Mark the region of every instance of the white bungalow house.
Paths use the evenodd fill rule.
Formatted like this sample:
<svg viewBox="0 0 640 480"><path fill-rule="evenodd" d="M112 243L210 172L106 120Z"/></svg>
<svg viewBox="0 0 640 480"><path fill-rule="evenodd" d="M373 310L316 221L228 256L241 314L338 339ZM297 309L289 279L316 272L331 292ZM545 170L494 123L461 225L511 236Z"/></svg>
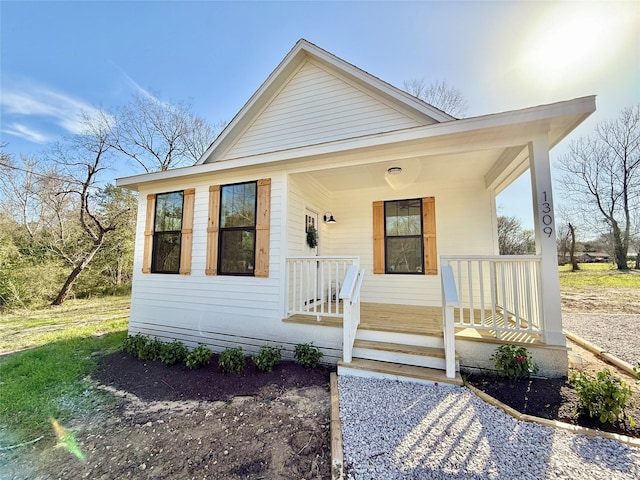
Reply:
<svg viewBox="0 0 640 480"><path fill-rule="evenodd" d="M341 372L431 378L439 372L454 380L460 367L493 367L489 357L499 343L525 343L544 373L561 375L567 372L566 341L562 329L549 151L596 109L594 96L458 120L306 41L300 39L194 166L118 179L118 185L140 192L129 333L139 332L165 340L178 339L192 346L202 342L219 351L229 346L241 346L245 352L255 352L262 345L281 345L290 356L295 344L313 342ZM537 255L510 257L498 255L495 196L529 168L531 172Z"/></svg>

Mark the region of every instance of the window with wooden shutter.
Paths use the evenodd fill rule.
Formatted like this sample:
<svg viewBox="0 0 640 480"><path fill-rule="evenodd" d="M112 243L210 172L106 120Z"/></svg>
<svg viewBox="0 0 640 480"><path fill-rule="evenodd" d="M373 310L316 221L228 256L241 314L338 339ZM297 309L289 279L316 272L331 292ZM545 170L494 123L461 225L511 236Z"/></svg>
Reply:
<svg viewBox="0 0 640 480"><path fill-rule="evenodd" d="M271 192L271 179L262 179L258 181L257 204L256 232L255 277L269 277L269 253L270 231L270 214Z"/></svg>
<svg viewBox="0 0 640 480"><path fill-rule="evenodd" d="M154 227L155 203L155 194L150 194L147 196L146 215L145 223L144 242L143 258L142 273L151 273L152 254Z"/></svg>
<svg viewBox="0 0 640 480"><path fill-rule="evenodd" d="M435 214L435 197L426 197L420 199L398 200L385 202L381 201L373 202L373 258L374 274L418 274L437 275L437 260Z"/></svg>
<svg viewBox="0 0 640 480"><path fill-rule="evenodd" d="M271 179L263 179L255 182L210 187L209 200L209 219L207 233L207 257L205 274L210 275L252 275L258 277L269 277L270 210L271 194Z"/></svg>
<svg viewBox="0 0 640 480"><path fill-rule="evenodd" d="M192 254L193 230L194 206L195 200L195 189L188 189L183 192L183 206L182 219L181 240L180 263L179 274L188 275L191 273Z"/></svg>
<svg viewBox="0 0 640 480"><path fill-rule="evenodd" d="M209 186L208 228L207 226L207 249L205 275L217 275L218 248L219 218L220 194L220 185Z"/></svg>
<svg viewBox="0 0 640 480"><path fill-rule="evenodd" d="M165 193L151 194L147 196L142 273L178 273L188 275L191 271L193 224L195 189Z"/></svg>

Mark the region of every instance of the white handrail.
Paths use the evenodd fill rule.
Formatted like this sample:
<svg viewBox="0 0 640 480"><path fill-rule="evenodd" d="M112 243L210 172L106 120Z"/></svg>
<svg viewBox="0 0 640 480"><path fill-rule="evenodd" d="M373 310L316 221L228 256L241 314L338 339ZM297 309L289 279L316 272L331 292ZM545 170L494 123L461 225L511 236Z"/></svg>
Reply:
<svg viewBox="0 0 640 480"><path fill-rule="evenodd" d="M360 322L360 291L365 271L364 269L359 269L358 265L351 265L347 271L340 294L340 298L343 303L343 310L344 314L343 321L343 359L346 364L352 362L352 351L358 326Z"/></svg>
<svg viewBox="0 0 640 480"><path fill-rule="evenodd" d="M449 378L455 378L455 337L454 314L454 309L459 306L459 300L452 267L449 265L442 265L441 270L443 305L443 326L446 376Z"/></svg>

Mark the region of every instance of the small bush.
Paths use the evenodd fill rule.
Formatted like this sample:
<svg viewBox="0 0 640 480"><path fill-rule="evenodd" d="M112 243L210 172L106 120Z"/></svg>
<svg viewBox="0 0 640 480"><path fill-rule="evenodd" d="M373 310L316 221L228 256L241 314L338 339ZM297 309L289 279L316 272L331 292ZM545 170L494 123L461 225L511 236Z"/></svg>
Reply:
<svg viewBox="0 0 640 480"><path fill-rule="evenodd" d="M242 350L239 346L235 348L228 348L219 354L218 364L223 373L239 373L243 371L246 364L246 360Z"/></svg>
<svg viewBox="0 0 640 480"><path fill-rule="evenodd" d="M185 346L182 342L178 341L174 341L170 343L163 343L160 350L159 357L160 361L165 364L170 366L185 360L187 356L187 350Z"/></svg>
<svg viewBox="0 0 640 480"><path fill-rule="evenodd" d="M525 347L510 345L502 345L496 349L496 352L490 357L495 363L495 367L502 375L512 379L515 378L526 378L534 374L538 373L539 369L537 365L533 362L531 355Z"/></svg>
<svg viewBox="0 0 640 480"><path fill-rule="evenodd" d="M209 364L212 356L212 351L203 344L199 344L199 345L186 355L186 366L191 369L195 369L203 367Z"/></svg>
<svg viewBox="0 0 640 480"><path fill-rule="evenodd" d="M296 345L294 351L294 355L296 359L299 364L306 368L314 368L318 363L324 354L317 348L308 343Z"/></svg>
<svg viewBox="0 0 640 480"><path fill-rule="evenodd" d="M133 336L130 335L126 337L122 344L122 350L127 353L138 357L138 351L142 349L146 344L148 342L148 338L139 333Z"/></svg>
<svg viewBox="0 0 640 480"><path fill-rule="evenodd" d="M262 372L271 372L275 366L281 359L281 355L282 347L261 346L259 353L253 356L252 359L258 369Z"/></svg>
<svg viewBox="0 0 640 480"><path fill-rule="evenodd" d="M147 338L147 342L139 347L137 354L139 359L142 360L154 361L158 359L163 345L161 341L156 338L152 340Z"/></svg>
<svg viewBox="0 0 640 480"><path fill-rule="evenodd" d="M576 389L579 398L577 414L585 414L592 418L596 418L602 423L611 423L626 418L625 408L631 406L632 392L630 386L618 378L613 376L608 369L596 373L596 377L583 373L575 373L571 375L570 382ZM629 416L630 425L635 426L635 420Z"/></svg>

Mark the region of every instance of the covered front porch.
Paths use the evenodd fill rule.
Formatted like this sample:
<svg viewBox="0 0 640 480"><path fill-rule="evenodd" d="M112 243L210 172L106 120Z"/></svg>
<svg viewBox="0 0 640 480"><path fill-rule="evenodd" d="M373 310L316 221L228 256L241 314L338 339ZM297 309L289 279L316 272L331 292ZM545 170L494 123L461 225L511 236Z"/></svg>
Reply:
<svg viewBox="0 0 640 480"><path fill-rule="evenodd" d="M392 377L405 375L410 367L411 377L420 377L419 367L425 367L425 380L438 380L430 370L440 370L447 376L440 381L459 381L460 366L471 368L491 368L489 357L498 344L519 344L537 352L544 369L545 359L565 355L566 347L547 342L549 331L544 320L541 298L540 256L441 256L440 260L442 295L441 305L416 305L362 301L364 271L356 257L292 257L286 260L289 292L286 322L316 328L328 328L340 330L342 337L342 357L338 369L382 369ZM400 365L399 373L390 373L397 371L390 365ZM554 369L555 358L547 369Z"/></svg>
<svg viewBox="0 0 640 480"><path fill-rule="evenodd" d="M287 171L286 214L287 241L283 298L285 321L321 328L341 329L342 365L354 364L354 360L392 358L400 364L435 366L453 378L460 367L493 368L489 358L498 343L523 343L535 350L542 371L554 376L567 374L566 341L562 328L549 150L594 110L593 97L529 109L414 128L376 136L367 142L356 140L329 145L308 164L298 163ZM496 197L528 169L530 175L536 246L536 255L499 256ZM421 348L436 349L438 361L407 354Z"/></svg>

